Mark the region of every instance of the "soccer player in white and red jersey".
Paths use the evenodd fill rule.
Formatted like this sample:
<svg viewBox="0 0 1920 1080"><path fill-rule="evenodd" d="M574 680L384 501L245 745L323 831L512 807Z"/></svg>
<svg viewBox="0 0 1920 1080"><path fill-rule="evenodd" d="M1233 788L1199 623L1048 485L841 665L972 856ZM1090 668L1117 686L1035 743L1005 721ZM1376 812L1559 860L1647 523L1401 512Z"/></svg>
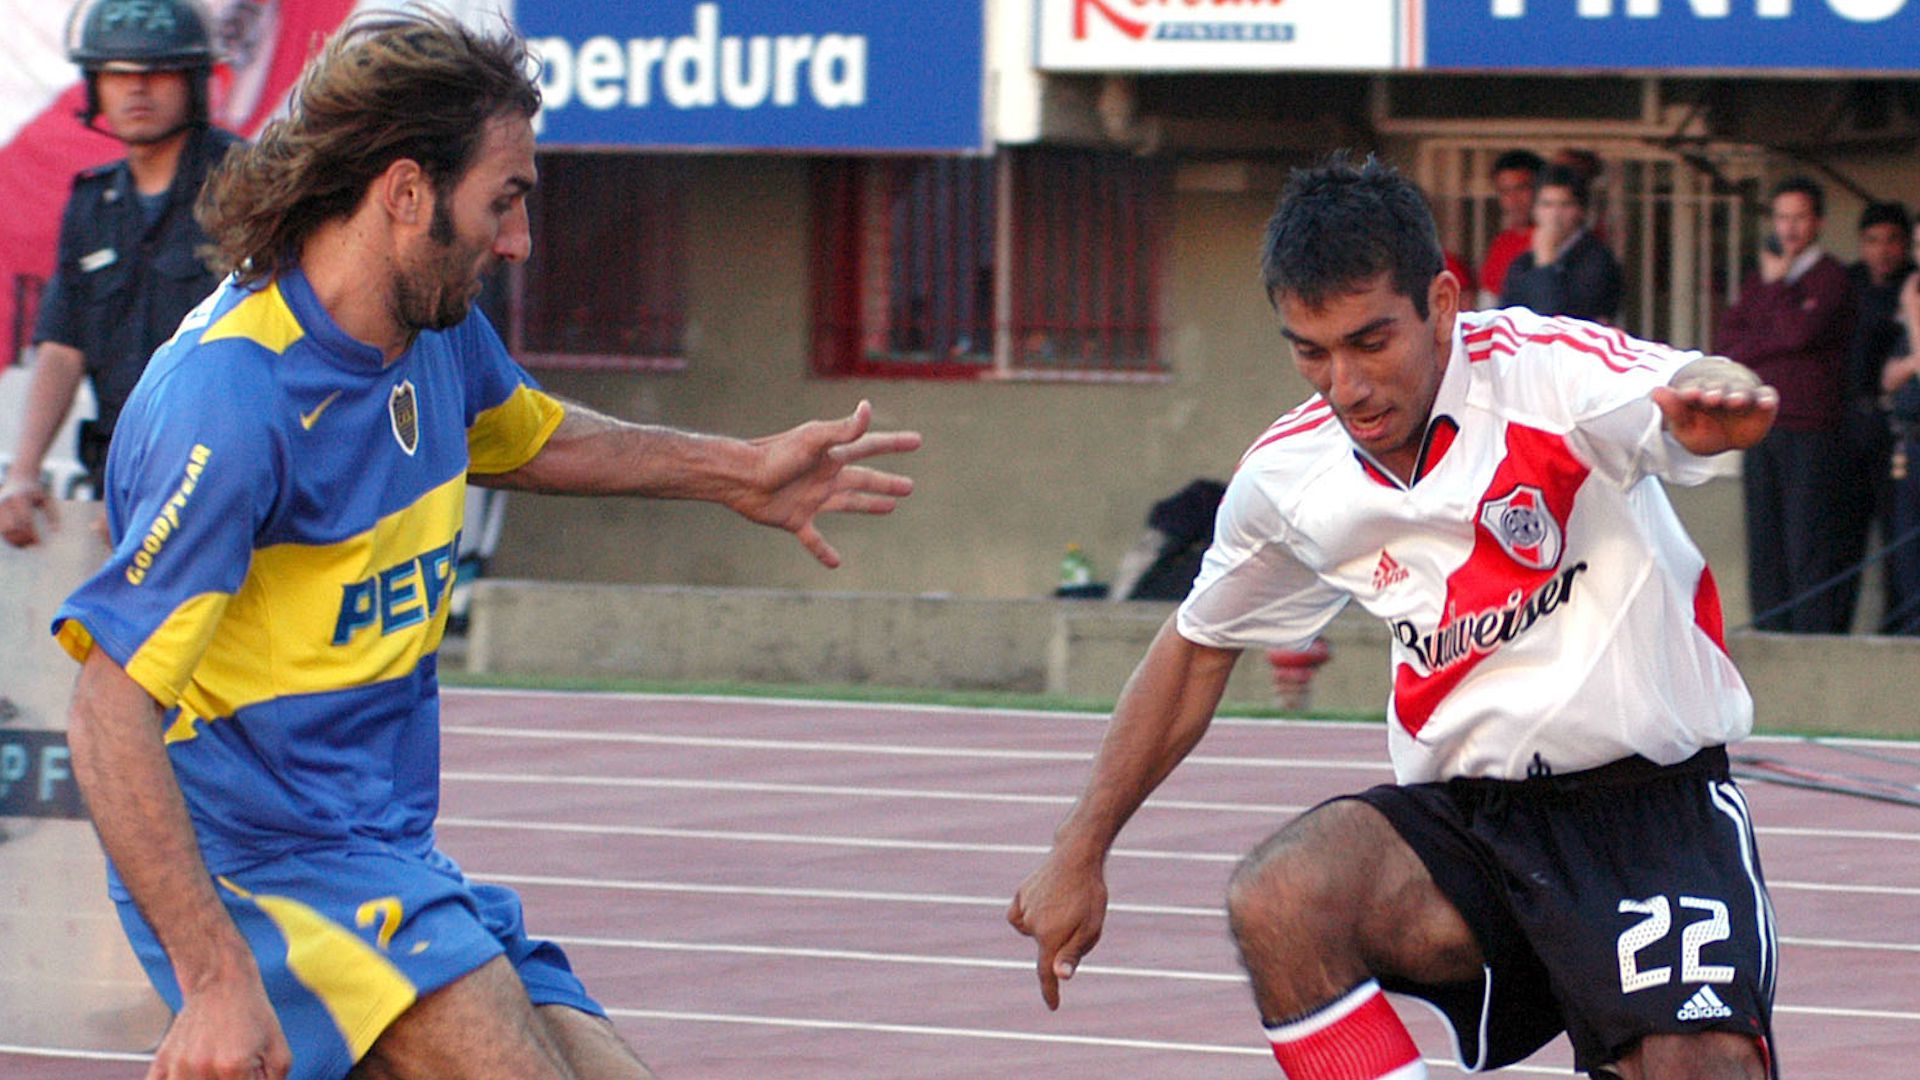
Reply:
<svg viewBox="0 0 1920 1080"><path fill-rule="evenodd" d="M1263 274L1297 367L1319 393L1259 436L1230 484L1203 571L1126 686L1084 792L1057 832L1051 855L1018 889L1008 919L1038 942L1038 975L1047 1005L1100 935L1107 899L1102 863L1125 821L1203 736L1240 649L1305 647L1348 601L1385 620L1392 634L1389 744L1398 782L1322 803L1265 840L1236 870L1227 900L1231 926L1275 1055L1291 1080L1416 1080L1428 1072L1382 988L1424 999L1452 1024L1462 1067L1480 1071L1516 1062L1565 1030L1580 1070L1607 1077L1761 1080L1778 1074L1769 1040L1777 942L1744 799L1728 775L1724 745L1751 730L1751 698L1725 650L1714 582L1659 484L1703 481L1711 454L1753 445L1773 423L1778 395L1737 363L1642 341L1596 325L1513 310L1463 313L1422 193L1388 166L1337 158L1294 175L1266 232Z"/></svg>

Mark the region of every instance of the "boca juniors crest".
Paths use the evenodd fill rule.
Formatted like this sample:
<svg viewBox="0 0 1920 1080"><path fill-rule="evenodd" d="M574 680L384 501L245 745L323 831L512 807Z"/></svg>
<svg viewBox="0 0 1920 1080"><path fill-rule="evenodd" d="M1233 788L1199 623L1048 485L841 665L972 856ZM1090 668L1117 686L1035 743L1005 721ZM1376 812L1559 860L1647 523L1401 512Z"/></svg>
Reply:
<svg viewBox="0 0 1920 1080"><path fill-rule="evenodd" d="M1496 540L1510 557L1522 565L1535 570L1549 570L1558 564L1564 548L1563 531L1546 505L1544 494L1536 487L1521 485L1500 499L1487 501L1481 505L1480 523Z"/></svg>
<svg viewBox="0 0 1920 1080"><path fill-rule="evenodd" d="M417 396L414 385L408 380L404 380L392 389L389 402L389 411L393 434L401 448L410 456L417 450L419 433Z"/></svg>

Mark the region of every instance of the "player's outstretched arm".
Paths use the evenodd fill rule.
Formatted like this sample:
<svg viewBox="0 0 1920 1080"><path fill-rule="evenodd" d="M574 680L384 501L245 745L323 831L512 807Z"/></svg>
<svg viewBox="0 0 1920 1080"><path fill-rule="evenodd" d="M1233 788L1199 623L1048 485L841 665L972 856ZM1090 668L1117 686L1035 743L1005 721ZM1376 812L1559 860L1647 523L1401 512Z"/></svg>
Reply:
<svg viewBox="0 0 1920 1080"><path fill-rule="evenodd" d="M840 556L818 531L815 518L826 512L885 514L912 491L912 479L858 464L869 457L917 450L922 438L915 432L871 432L872 406L863 400L851 415L836 420L812 421L770 436L745 441L617 420L573 403L541 452L518 470L493 476L475 476L474 482L491 486L567 494L626 495L710 501L729 507L751 521L791 531L827 567L839 566Z"/></svg>
<svg viewBox="0 0 1920 1080"><path fill-rule="evenodd" d="M104 847L144 917L166 949L183 994L183 1005L157 1049L147 1080L194 1080L233 1077L281 1080L291 1068L291 1054L251 952L213 890L160 734L162 715L156 701L115 662L96 647L83 666L71 708L69 740L75 774Z"/></svg>
<svg viewBox="0 0 1920 1080"><path fill-rule="evenodd" d="M1769 431L1778 413L1779 394L1745 366L1724 357L1708 356L1693 361L1677 371L1666 387L1656 388L1650 396L1663 413L1665 426L1677 442L1699 457L1736 449L1746 449L1758 443Z"/></svg>
<svg viewBox="0 0 1920 1080"><path fill-rule="evenodd" d="M1238 652L1197 645L1179 635L1173 618L1164 625L1124 689L1082 795L1056 831L1053 847L1045 861L1022 882L1008 910L1008 920L1017 930L1035 939L1040 990L1049 1010L1058 1008L1060 981L1071 978L1080 961L1100 939L1107 902L1103 863L1121 828L1157 786L1197 744L1209 726Z"/></svg>

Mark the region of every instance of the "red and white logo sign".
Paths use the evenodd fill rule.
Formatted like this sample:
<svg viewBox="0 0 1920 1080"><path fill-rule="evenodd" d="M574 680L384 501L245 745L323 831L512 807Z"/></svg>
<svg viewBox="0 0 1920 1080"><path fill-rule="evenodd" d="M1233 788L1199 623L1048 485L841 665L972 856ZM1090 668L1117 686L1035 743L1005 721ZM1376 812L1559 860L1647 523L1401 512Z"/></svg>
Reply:
<svg viewBox="0 0 1920 1080"><path fill-rule="evenodd" d="M1366 70L1387 71L1404 65L1400 28L1410 22L1403 9L1423 5L1427 0L1035 0L1038 10L1036 62L1042 71L1081 71Z"/></svg>
<svg viewBox="0 0 1920 1080"><path fill-rule="evenodd" d="M1558 564L1564 548L1564 536L1560 525L1547 507L1544 493L1537 487L1522 484L1503 497L1482 504L1479 521L1509 556L1522 565L1535 570L1549 570Z"/></svg>

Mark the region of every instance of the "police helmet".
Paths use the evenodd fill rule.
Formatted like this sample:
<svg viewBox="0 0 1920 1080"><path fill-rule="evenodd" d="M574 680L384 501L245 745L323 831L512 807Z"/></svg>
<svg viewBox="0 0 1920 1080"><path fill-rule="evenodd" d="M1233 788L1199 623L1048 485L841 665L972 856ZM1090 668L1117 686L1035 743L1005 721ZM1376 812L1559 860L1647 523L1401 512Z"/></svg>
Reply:
<svg viewBox="0 0 1920 1080"><path fill-rule="evenodd" d="M132 72L183 71L188 74L190 90L188 125L205 126L209 123L208 75L217 58L211 27L214 23L199 0L80 0L69 17L65 36L67 57L86 72L87 102L79 117L90 128L100 112L96 75L104 71Z"/></svg>
<svg viewBox="0 0 1920 1080"><path fill-rule="evenodd" d="M156 71L210 68L216 58L210 18L198 0L80 0L69 17L65 38L68 58L90 74L101 70Z"/></svg>

